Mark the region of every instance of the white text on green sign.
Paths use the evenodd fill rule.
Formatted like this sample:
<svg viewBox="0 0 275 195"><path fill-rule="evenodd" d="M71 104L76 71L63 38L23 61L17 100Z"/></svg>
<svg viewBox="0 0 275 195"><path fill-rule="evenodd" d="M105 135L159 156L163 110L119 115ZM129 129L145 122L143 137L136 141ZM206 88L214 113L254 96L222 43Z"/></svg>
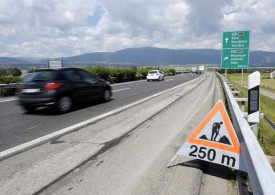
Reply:
<svg viewBox="0 0 275 195"><path fill-rule="evenodd" d="M235 49L233 48L249 48L249 37L250 31L235 31L233 32L224 32L223 35L223 47L224 49L229 48Z"/></svg>
<svg viewBox="0 0 275 195"><path fill-rule="evenodd" d="M248 67L249 51L248 49L223 49L222 54L222 67L225 68L246 68Z"/></svg>

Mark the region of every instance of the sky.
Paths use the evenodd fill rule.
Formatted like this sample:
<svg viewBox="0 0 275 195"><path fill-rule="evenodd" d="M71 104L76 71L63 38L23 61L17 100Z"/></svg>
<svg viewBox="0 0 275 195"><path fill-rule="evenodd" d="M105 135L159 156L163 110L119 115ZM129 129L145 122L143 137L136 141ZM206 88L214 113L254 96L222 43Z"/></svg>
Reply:
<svg viewBox="0 0 275 195"><path fill-rule="evenodd" d="M227 31L250 30L250 50L275 51L275 0L150 0L0 0L0 57L36 57L49 58L74 56L94 52L110 52L128 48L151 47L178 49L199 49L203 48L222 49L222 32Z"/></svg>

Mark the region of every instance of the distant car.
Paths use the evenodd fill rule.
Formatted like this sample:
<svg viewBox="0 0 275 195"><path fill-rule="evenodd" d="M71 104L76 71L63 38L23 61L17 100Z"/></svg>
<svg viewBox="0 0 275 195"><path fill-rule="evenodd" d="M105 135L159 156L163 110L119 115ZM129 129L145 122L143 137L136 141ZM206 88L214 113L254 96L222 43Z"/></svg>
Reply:
<svg viewBox="0 0 275 195"><path fill-rule="evenodd" d="M112 94L111 87L109 83L82 69L74 68L64 68L62 69L51 69L39 70L26 77L18 90L17 96L19 97L19 103L25 110L30 112L34 111L37 107L48 107L55 108L61 113L65 113L70 111L74 105L80 102L89 101L96 99L101 99L106 102L110 100Z"/></svg>
<svg viewBox="0 0 275 195"><path fill-rule="evenodd" d="M152 70L148 72L147 77L147 81L152 81L150 80L154 81L152 80L157 80L159 81L164 80L164 72L159 70Z"/></svg>
<svg viewBox="0 0 275 195"><path fill-rule="evenodd" d="M195 73L197 74L201 74L201 71L198 69L197 68Z"/></svg>

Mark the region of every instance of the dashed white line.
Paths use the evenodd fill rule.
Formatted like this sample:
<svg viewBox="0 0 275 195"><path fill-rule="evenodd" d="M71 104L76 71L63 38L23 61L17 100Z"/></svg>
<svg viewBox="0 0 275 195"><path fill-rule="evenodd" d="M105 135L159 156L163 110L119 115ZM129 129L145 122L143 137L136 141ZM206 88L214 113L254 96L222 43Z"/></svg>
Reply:
<svg viewBox="0 0 275 195"><path fill-rule="evenodd" d="M148 80L141 80L139 81L134 81L121 83L113 84L110 86L116 86L128 84L133 83L144 82Z"/></svg>
<svg viewBox="0 0 275 195"><path fill-rule="evenodd" d="M173 79L167 79L164 81L171 81L175 79Z"/></svg>
<svg viewBox="0 0 275 195"><path fill-rule="evenodd" d="M120 91L129 90L131 88L123 88L125 89L120 89L112 91L112 92L116 92Z"/></svg>
<svg viewBox="0 0 275 195"><path fill-rule="evenodd" d="M35 126L27 128L27 130L30 130L38 127L40 126Z"/></svg>

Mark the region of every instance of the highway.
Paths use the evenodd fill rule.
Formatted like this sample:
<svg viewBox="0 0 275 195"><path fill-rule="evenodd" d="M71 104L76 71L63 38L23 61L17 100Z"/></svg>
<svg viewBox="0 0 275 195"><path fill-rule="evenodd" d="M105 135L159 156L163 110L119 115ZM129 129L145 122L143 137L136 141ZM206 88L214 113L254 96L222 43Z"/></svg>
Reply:
<svg viewBox="0 0 275 195"><path fill-rule="evenodd" d="M167 78L162 82L153 82L141 81L129 83L124 83L113 85L114 96L112 101L102 104L95 104L83 107L64 115L54 115L41 110L36 114L26 114L17 106L15 101L1 103L1 108L5 108L8 115L8 107L13 108L10 115L18 119L10 119L14 132L10 134L9 141L10 147L24 142L18 137L12 137L17 133L26 140L30 140L44 134L53 132L117 108L124 106L142 99L146 100L118 112L79 129L4 159L0 160L0 176L1 194L202 194L236 194L235 189L230 180L233 171L229 168L180 156L167 168L168 162L174 157L175 153L206 115L221 96L220 89L213 73L207 73L203 75L187 74ZM40 125L36 128L28 129L38 121L47 127ZM29 122L21 122L27 118ZM24 125L25 130L19 126ZM14 145L13 140L18 140ZM6 144L4 148L8 148Z"/></svg>
<svg viewBox="0 0 275 195"><path fill-rule="evenodd" d="M27 113L18 106L17 101L0 101L0 116L1 120L0 133L0 151L3 151L13 147L51 133L102 114L115 109L134 102L149 96L176 86L201 76L195 74L190 73L172 77L166 77L165 81L155 82L140 81L125 83L115 84L112 86L113 94L112 100L106 103L96 102L92 102L82 106L78 107L72 112L62 115L55 114L47 110L40 110L33 114Z"/></svg>

